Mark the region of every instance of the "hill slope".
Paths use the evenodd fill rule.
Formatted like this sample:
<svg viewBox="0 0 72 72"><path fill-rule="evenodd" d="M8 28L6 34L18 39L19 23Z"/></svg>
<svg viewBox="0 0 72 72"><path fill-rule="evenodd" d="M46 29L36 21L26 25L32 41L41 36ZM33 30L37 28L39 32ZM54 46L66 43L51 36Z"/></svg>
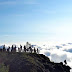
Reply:
<svg viewBox="0 0 72 72"><path fill-rule="evenodd" d="M66 66L61 63L55 63L50 61L49 58L42 54L38 54L32 53L34 54L28 53L8 53L2 52L4 53L0 53L0 72L70 72L69 69L70 71L70 67L68 66Z"/></svg>

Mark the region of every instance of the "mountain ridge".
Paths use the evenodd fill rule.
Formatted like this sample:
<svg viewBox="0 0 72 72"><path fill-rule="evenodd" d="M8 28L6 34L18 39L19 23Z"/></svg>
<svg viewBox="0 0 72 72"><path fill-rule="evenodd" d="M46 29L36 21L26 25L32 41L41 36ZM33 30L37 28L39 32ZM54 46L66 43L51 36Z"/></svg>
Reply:
<svg viewBox="0 0 72 72"><path fill-rule="evenodd" d="M70 72L70 68L71 69L69 66L63 65L62 61L61 63L57 63L51 62L49 58L42 54L30 53L21 53L17 52L19 53L15 52L8 52L10 53L6 52L2 52L1 54L0 52L0 72L7 72L5 71L10 72Z"/></svg>

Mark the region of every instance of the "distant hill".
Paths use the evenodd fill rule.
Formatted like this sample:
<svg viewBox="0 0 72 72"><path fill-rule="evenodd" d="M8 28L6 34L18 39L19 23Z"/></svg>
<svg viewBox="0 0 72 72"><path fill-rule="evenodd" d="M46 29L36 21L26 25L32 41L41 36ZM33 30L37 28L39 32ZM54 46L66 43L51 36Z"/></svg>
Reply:
<svg viewBox="0 0 72 72"><path fill-rule="evenodd" d="M51 62L49 58L42 54L38 54L32 53L34 54L28 53L15 53L17 52L13 53L12 52L8 53L6 52L7 53L3 52L1 53L0 54L0 72L70 72L70 67L62 64L63 63L57 63Z"/></svg>

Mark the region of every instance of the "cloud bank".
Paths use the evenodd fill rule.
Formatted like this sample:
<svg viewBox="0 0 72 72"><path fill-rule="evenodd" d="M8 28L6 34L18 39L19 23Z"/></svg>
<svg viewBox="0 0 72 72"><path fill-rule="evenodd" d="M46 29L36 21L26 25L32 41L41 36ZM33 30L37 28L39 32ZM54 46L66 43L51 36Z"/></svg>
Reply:
<svg viewBox="0 0 72 72"><path fill-rule="evenodd" d="M63 62L64 64L64 60L67 60L67 65L69 65L72 69L72 44L66 43L68 44L61 44L54 46L48 47L50 46L46 47L47 46L41 47L40 52L40 53L45 55L49 57L51 60L51 61L58 62Z"/></svg>
<svg viewBox="0 0 72 72"><path fill-rule="evenodd" d="M55 42L56 43L52 42L54 43L49 42L46 44L47 43L43 43L39 42L41 43L37 42L38 43L31 42L31 44L33 44L36 48L40 48L39 49L40 54L43 54L49 57L51 61L56 62L63 62L64 65L64 60L68 61L67 62L67 66L68 64L72 69L72 43L68 43L62 44ZM18 46L21 44L21 45L25 45L27 43L25 42L21 43L14 43ZM6 44L7 46L9 45L7 44ZM11 43L10 46L12 45ZM72 72L72 70L70 71L71 72Z"/></svg>

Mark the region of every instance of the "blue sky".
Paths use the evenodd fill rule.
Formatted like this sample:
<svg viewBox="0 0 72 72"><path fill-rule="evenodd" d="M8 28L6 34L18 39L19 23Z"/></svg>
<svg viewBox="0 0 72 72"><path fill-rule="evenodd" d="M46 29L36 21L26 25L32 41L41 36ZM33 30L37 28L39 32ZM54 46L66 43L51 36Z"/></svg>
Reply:
<svg viewBox="0 0 72 72"><path fill-rule="evenodd" d="M14 42L29 41L42 41L55 40L59 41L62 40L66 41L64 40L71 40L72 36L72 27L71 29L72 25L72 0L0 0L0 43Z"/></svg>

